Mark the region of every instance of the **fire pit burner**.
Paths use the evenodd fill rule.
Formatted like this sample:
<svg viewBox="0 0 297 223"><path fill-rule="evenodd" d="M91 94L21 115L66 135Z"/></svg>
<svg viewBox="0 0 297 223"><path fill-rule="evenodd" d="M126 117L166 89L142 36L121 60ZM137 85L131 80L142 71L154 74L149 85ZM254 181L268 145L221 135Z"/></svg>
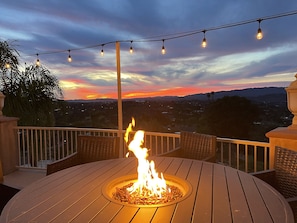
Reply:
<svg viewBox="0 0 297 223"><path fill-rule="evenodd" d="M184 199L190 194L191 190L191 185L186 181L176 177L169 175L165 176L166 180L166 184L169 189L168 192L163 192L162 197L152 196L153 197L146 196L146 192L144 189L141 195L137 193L129 193L126 189L132 185L137 179L137 175L130 175L128 176L124 176L116 179L108 183L103 187L102 191L105 197L111 201L115 203L123 204L129 206L145 207L158 206L163 206L173 204L179 202Z"/></svg>

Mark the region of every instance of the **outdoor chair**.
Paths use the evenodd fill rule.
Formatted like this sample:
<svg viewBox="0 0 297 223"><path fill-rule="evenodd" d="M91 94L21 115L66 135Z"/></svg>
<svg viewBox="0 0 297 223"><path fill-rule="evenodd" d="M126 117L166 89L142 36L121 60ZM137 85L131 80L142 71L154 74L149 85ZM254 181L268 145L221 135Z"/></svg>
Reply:
<svg viewBox="0 0 297 223"><path fill-rule="evenodd" d="M2 166L1 159L0 160L0 216L4 207L11 198L18 192L19 192L19 189L14 188L6 185L4 183L3 185L4 181Z"/></svg>
<svg viewBox="0 0 297 223"><path fill-rule="evenodd" d="M78 136L77 143L77 152L73 153L73 154L62 159L47 165L47 175L48 175L61 170L77 165L91 162L109 159L118 158L119 156L119 137L113 137L91 136L82 135Z"/></svg>
<svg viewBox="0 0 297 223"><path fill-rule="evenodd" d="M275 149L274 166L274 170L260 171L251 174L261 179L269 184L279 191L288 201L292 209L294 214L295 222L297 222L297 151L293 151L286 148L276 146Z"/></svg>
<svg viewBox="0 0 297 223"><path fill-rule="evenodd" d="M179 147L174 149L174 150L164 154L161 156L170 156L186 158L201 160L205 161L214 162L216 161L216 136L212 135L188 132L181 132L180 137L180 145Z"/></svg>

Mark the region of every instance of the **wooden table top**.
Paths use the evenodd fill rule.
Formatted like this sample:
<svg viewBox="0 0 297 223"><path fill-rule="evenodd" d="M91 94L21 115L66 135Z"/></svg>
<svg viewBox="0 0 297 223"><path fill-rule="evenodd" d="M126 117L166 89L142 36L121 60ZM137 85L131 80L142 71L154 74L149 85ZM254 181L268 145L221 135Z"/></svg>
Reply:
<svg viewBox="0 0 297 223"><path fill-rule="evenodd" d="M139 207L123 205L109 200L102 193L102 189L107 182L125 175L136 174L138 161L134 158L125 158L95 162L73 167L48 176L34 183L20 191L5 207L0 218L0 222L110 222L144 222L179 222L186 223L190 222L249 223L294 223L293 214L286 200L274 189L262 181L244 172L222 165L188 159L165 157L149 157L149 160L155 160L157 172L162 172L166 175L173 175L186 181L193 187L190 195L185 199L175 204L158 207Z"/></svg>

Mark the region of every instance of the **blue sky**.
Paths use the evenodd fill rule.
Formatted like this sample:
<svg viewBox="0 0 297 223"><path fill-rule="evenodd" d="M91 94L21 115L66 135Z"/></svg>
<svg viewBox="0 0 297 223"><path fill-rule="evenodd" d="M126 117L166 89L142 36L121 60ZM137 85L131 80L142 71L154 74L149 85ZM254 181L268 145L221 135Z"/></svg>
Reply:
<svg viewBox="0 0 297 223"><path fill-rule="evenodd" d="M297 14L273 19L262 20L261 26L264 36L261 41L255 38L258 27L257 21L243 25L222 29L210 30L213 28L235 23L263 18L284 13L297 11L297 0L259 0L248 1L244 0L160 0L145 1L141 0L111 0L107 1L91 0L86 1L60 0L39 1L27 0L1 0L0 5L0 41L11 41L20 52L21 70L27 65L35 63L37 52L42 65L46 66L59 80L66 99L117 98L117 80L114 41L121 41L121 78L123 98L171 95L182 96L198 93L254 87L266 87L275 86L286 87L294 80L297 66ZM206 48L200 47L203 36L202 30L206 30L205 36L208 44ZM197 31L196 35L191 35L180 38L170 38L179 34L191 33ZM162 39L165 39L166 55L161 55ZM68 49L74 61L67 63ZM128 53L132 39L133 54ZM104 56L99 55L103 44Z"/></svg>

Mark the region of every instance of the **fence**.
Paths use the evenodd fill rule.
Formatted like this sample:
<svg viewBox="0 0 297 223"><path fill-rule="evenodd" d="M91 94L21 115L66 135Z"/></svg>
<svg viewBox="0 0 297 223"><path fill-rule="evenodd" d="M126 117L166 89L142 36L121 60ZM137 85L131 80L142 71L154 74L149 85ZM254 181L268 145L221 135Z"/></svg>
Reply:
<svg viewBox="0 0 297 223"><path fill-rule="evenodd" d="M48 163L61 159L75 152L77 144L77 136L80 135L117 136L121 135L122 139L124 133L117 130L105 129L81 128L47 127L27 127L17 126L16 130L18 134L19 164L20 167L45 169ZM217 138L217 162L226 165L248 172L252 172L269 169L269 143L234 139L222 138ZM169 133L145 132L144 147L148 148L151 156L157 156L176 148L179 144L180 134ZM119 156L124 157L127 151L125 143L123 143Z"/></svg>

